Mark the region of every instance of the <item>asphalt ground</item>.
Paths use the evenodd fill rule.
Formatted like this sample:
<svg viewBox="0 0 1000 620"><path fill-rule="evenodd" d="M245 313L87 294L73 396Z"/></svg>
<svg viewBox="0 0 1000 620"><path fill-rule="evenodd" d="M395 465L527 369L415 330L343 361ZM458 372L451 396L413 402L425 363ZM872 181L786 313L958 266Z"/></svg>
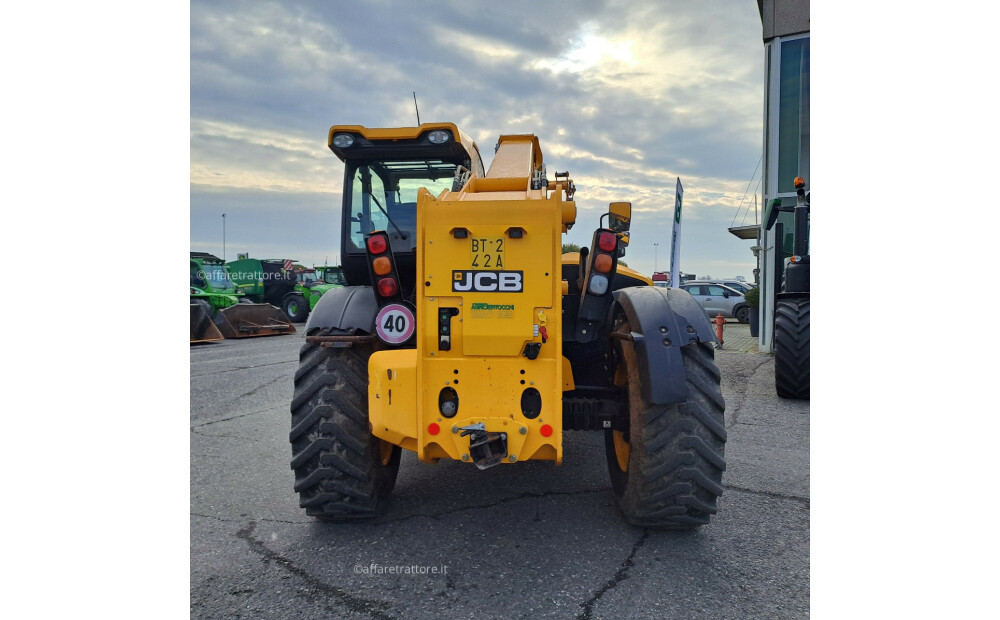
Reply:
<svg viewBox="0 0 1000 620"><path fill-rule="evenodd" d="M190 613L192 618L801 618L810 612L810 469L809 402L778 399L773 388L773 355L759 353L746 325L726 323L725 346L716 351L726 405L727 432L725 490L711 524L689 533L652 531L623 524L612 495L600 433L566 432L563 466L531 462L481 471L467 464L443 461L429 466L405 451L388 511L372 523L332 524L312 520L299 507L289 463L290 402L302 333L285 336L226 341L190 347Z"/></svg>

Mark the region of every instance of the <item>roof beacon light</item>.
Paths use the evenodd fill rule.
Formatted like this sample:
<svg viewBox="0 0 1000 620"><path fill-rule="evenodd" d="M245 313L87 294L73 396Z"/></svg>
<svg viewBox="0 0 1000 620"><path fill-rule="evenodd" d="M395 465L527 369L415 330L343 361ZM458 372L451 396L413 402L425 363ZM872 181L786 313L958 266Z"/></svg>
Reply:
<svg viewBox="0 0 1000 620"><path fill-rule="evenodd" d="M805 180L801 177L795 177L794 182L793 181L795 189L800 189L804 187L805 185Z"/></svg>

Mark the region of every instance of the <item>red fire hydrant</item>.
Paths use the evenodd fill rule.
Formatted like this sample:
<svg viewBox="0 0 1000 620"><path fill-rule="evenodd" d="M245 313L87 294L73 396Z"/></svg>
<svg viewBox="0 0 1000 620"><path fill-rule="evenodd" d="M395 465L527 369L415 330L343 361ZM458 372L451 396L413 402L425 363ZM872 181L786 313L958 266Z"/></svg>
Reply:
<svg viewBox="0 0 1000 620"><path fill-rule="evenodd" d="M723 331L725 323L725 317L720 313L715 317L714 322L716 326L716 332L717 338L719 342L718 347L721 348L723 347Z"/></svg>

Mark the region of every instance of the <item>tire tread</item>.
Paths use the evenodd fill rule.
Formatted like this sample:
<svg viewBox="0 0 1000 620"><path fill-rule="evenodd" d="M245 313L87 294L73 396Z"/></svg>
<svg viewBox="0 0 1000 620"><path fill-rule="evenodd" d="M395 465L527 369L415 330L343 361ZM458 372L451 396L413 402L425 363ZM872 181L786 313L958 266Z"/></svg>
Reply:
<svg viewBox="0 0 1000 620"><path fill-rule="evenodd" d="M395 446L388 464L383 465L380 459L379 440L371 434L368 424L367 361L374 349L370 347L327 348L314 344L305 344L300 351L300 365L295 375L295 389L291 405L291 430L289 436L292 449L291 467L295 474L294 490L300 495L300 505L308 515L334 521L368 519L377 515L391 491L398 473L400 448Z"/></svg>
<svg viewBox="0 0 1000 620"><path fill-rule="evenodd" d="M810 395L810 306L808 298L795 298L791 299L778 299L775 310L774 344L775 348L775 384L778 397L795 399L809 399Z"/></svg>
<svg viewBox="0 0 1000 620"><path fill-rule="evenodd" d="M627 386L632 394L630 401L641 403L641 411L631 411L631 446L628 472L621 472L617 465L611 432L606 432L606 451L614 489L626 521L634 525L659 529L689 529L708 523L711 515L717 513L717 499L723 494L722 473L725 469L724 446L727 437L724 422L725 401L721 392L721 375L715 362L711 344L696 342L681 348L689 394L686 402L665 405L642 402L637 386Z"/></svg>

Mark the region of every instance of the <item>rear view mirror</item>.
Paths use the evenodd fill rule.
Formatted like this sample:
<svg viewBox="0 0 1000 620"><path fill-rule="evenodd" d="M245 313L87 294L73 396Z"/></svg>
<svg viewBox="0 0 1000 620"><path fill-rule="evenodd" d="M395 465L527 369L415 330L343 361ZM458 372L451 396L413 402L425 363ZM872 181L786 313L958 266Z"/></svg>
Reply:
<svg viewBox="0 0 1000 620"><path fill-rule="evenodd" d="M627 202L612 202L609 206L609 228L614 232L619 233L628 231L630 227L631 211L631 203Z"/></svg>

